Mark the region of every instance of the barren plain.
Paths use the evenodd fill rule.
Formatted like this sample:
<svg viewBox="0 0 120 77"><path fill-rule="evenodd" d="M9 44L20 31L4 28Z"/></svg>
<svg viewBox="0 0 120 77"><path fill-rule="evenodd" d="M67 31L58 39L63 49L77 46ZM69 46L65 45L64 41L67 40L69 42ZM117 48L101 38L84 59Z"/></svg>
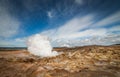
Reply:
<svg viewBox="0 0 120 77"><path fill-rule="evenodd" d="M62 47L64 48L54 48L53 50L60 52L61 54L55 57L43 58L38 57L40 56L35 56L29 53L26 49L16 50L0 50L0 77L120 77L120 45L102 46L93 45L91 46L86 46L80 47L68 48Z"/></svg>

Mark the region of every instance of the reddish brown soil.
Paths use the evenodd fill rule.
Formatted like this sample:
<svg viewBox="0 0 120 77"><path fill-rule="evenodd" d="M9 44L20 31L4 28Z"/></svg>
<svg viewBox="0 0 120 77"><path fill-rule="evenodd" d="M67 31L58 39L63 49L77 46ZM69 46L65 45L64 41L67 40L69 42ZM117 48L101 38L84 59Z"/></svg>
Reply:
<svg viewBox="0 0 120 77"><path fill-rule="evenodd" d="M25 50L11 51L0 51L0 77L120 77L120 47L119 45L115 45L113 46L89 46L70 48L58 48L52 49L60 52L62 52L62 54L55 57L45 58L41 58L37 56L35 56L29 53Z"/></svg>

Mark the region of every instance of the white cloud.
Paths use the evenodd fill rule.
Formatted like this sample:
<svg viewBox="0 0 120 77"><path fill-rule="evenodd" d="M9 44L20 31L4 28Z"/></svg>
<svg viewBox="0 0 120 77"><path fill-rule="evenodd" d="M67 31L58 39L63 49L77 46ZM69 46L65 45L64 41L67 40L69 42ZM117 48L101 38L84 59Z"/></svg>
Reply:
<svg viewBox="0 0 120 77"><path fill-rule="evenodd" d="M109 45L116 44L120 44L120 40L119 37L120 39L120 34L113 34L115 35L111 34L113 35L108 35L104 36L100 37L102 36L98 36L86 37L82 39L77 39L69 40L69 43L64 41L60 41L58 44L57 42L55 46L60 46L66 44L70 46L70 47L74 46L78 46L91 45Z"/></svg>
<svg viewBox="0 0 120 77"><path fill-rule="evenodd" d="M116 35L116 36L112 34L110 38L110 34L114 31L120 31L120 26L115 26L107 29L102 26L104 26L109 25L113 23L120 22L120 11L119 11L115 13L101 20L102 21L95 22L94 15L90 14L85 16L77 17L74 18L70 20L63 25L57 28L48 30L41 33L40 34L46 35L50 37L51 38L53 43L56 43L53 45L59 45L57 46L64 45L74 45L72 46L81 45L100 44L107 44L116 43L120 42L120 40L117 38L120 38L120 36ZM1 7L0 5L0 37L10 37L16 35L18 33L20 26L20 22L9 14L5 7ZM9 45L24 46L25 42L24 44L26 38L17 38L13 40L0 40L0 45L6 46ZM52 18L54 12L52 11L48 11L47 14L49 18ZM83 4L83 0L74 0L78 3L81 4ZM56 42L59 40L61 40L60 42ZM98 27L102 27L103 28L98 28ZM70 40L69 42L67 41ZM30 9L32 9L31 7ZM83 38L85 39L82 39Z"/></svg>
<svg viewBox="0 0 120 77"><path fill-rule="evenodd" d="M15 36L17 34L18 34L20 27L20 23L16 18L11 15L9 11L11 8L9 5L9 1L5 1L4 0L0 1L0 47L4 47L15 46L13 47L18 46L18 47L21 46L25 46L23 42L20 42L20 39L18 43L18 40L13 39L9 39Z"/></svg>
<svg viewBox="0 0 120 77"><path fill-rule="evenodd" d="M25 42L27 39L27 37L22 37L24 38L16 38L15 41L18 42Z"/></svg>
<svg viewBox="0 0 120 77"><path fill-rule="evenodd" d="M5 38L13 36L17 34L19 30L20 24L20 23L16 18L12 17L8 11L8 7L6 6L1 6L0 4L0 37L4 37Z"/></svg>
<svg viewBox="0 0 120 77"><path fill-rule="evenodd" d="M60 46L65 44L66 45L76 46L81 45L91 45L95 44L102 45L107 45L111 44L120 43L120 40L115 37L119 35L117 33L116 36L111 32L116 31L120 31L120 26L118 25L108 28L108 29L103 27L104 25L108 25L119 21L120 20L119 16L119 12L116 13L98 22L95 22L94 19L95 17L92 15L88 15L78 18L76 17L70 20L63 25L57 28L45 31L44 30L41 34L49 36L52 40L53 45L56 46ZM60 40L60 42L56 42L58 41ZM65 42L67 41L69 40L69 42ZM108 36L111 35L111 37ZM100 27L101 25L101 29Z"/></svg>
<svg viewBox="0 0 120 77"><path fill-rule="evenodd" d="M80 18L74 18L71 20L67 22L63 25L56 29L52 29L47 31L42 32L41 34L48 35L46 36L51 36L55 39L64 38L70 37L68 38L74 38L72 37L74 33L75 34L77 34L77 33L81 31L79 30L81 30L88 27L89 26L93 23L92 20L93 16L92 15L88 15Z"/></svg>
<svg viewBox="0 0 120 77"><path fill-rule="evenodd" d="M25 47L26 46L25 43L25 39L23 38L19 38L15 39L0 39L0 47Z"/></svg>
<svg viewBox="0 0 120 77"><path fill-rule="evenodd" d="M106 29L90 29L83 31L74 33L64 37L67 38L74 38L72 39L76 38L87 37L93 36L91 37L96 36L103 36L107 33Z"/></svg>
<svg viewBox="0 0 120 77"><path fill-rule="evenodd" d="M47 13L48 17L51 18L53 17L52 12L50 11L48 12Z"/></svg>
<svg viewBox="0 0 120 77"><path fill-rule="evenodd" d="M18 21L11 17L10 16L2 15L0 18L0 36L2 37L6 37L4 38L13 36L18 33L20 24Z"/></svg>
<svg viewBox="0 0 120 77"><path fill-rule="evenodd" d="M9 41L4 40L0 39L0 47L4 47L9 46L11 42Z"/></svg>
<svg viewBox="0 0 120 77"><path fill-rule="evenodd" d="M117 25L112 27L108 30L111 32L116 31L120 31L120 25Z"/></svg>
<svg viewBox="0 0 120 77"><path fill-rule="evenodd" d="M83 4L83 0L75 0L75 2L79 4Z"/></svg>
<svg viewBox="0 0 120 77"><path fill-rule="evenodd" d="M117 12L105 18L93 25L94 26L98 26L96 27L101 26L105 26L118 22L120 22L120 11Z"/></svg>
<svg viewBox="0 0 120 77"><path fill-rule="evenodd" d="M92 15L88 15L80 18L74 18L66 23L66 24L62 26L58 29L58 33L65 34L70 34L74 32L79 31L87 27L93 23L92 21L93 17Z"/></svg>

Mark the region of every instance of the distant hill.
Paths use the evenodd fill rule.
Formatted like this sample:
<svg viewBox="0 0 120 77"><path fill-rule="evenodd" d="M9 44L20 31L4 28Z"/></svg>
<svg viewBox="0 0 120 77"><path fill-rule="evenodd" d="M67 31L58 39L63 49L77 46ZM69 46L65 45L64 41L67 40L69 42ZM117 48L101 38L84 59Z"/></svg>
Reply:
<svg viewBox="0 0 120 77"><path fill-rule="evenodd" d="M0 47L0 51L5 50L3 51L12 50L22 50L23 48L23 50L28 48L27 47Z"/></svg>
<svg viewBox="0 0 120 77"><path fill-rule="evenodd" d="M120 45L120 44L112 44L115 45Z"/></svg>

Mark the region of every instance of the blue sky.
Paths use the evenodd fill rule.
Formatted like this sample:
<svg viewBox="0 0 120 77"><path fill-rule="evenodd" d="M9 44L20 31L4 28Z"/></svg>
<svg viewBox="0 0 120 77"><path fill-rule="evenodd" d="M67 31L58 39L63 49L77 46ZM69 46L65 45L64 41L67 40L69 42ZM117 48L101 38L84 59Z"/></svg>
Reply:
<svg viewBox="0 0 120 77"><path fill-rule="evenodd" d="M100 45L107 45L120 43L120 0L0 0L0 46L2 47L6 46L13 47L21 47L26 46L25 42L29 36L36 34L40 34L45 35L49 37L52 45L55 46L72 46L93 45L95 44Z"/></svg>

